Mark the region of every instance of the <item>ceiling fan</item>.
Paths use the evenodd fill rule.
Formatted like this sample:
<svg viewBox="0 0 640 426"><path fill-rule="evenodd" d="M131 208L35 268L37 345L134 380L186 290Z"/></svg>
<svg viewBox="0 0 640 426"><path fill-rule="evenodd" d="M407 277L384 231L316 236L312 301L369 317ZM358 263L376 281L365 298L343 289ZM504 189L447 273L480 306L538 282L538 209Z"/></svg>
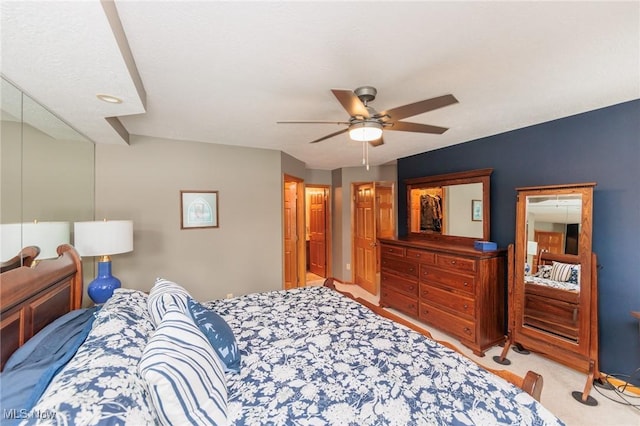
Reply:
<svg viewBox="0 0 640 426"><path fill-rule="evenodd" d="M448 128L416 123L400 121L405 118L413 116L444 107L459 102L452 94L437 97L378 112L368 104L376 98L377 90L371 86L363 86L354 90L332 89L334 95L351 117L346 121L278 121L279 124L312 124L323 123L344 125L348 127L310 142L316 143L344 133L349 132L350 138L359 141L368 142L373 146L378 146L384 143L382 135L383 130L419 132L417 133L443 134Z"/></svg>

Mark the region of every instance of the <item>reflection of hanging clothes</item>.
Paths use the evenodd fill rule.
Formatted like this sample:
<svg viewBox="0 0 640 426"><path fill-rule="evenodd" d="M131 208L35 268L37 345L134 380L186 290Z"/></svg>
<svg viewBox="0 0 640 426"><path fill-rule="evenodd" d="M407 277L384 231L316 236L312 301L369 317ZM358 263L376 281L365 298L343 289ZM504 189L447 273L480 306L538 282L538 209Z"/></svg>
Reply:
<svg viewBox="0 0 640 426"><path fill-rule="evenodd" d="M421 195L420 198L421 209L420 226L421 231L426 231L441 232L442 220L442 211L441 198L438 196L433 196L426 194L428 195Z"/></svg>

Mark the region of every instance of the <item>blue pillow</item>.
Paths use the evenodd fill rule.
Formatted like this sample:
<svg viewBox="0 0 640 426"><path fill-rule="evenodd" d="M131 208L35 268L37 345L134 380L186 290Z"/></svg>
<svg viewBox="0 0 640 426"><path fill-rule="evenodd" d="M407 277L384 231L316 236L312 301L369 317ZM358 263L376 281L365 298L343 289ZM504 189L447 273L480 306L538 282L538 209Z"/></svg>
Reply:
<svg viewBox="0 0 640 426"><path fill-rule="evenodd" d="M230 327L222 317L215 312L206 308L201 304L189 297L188 303L189 311L195 323L205 336L222 361L226 371L239 372L241 360L234 334Z"/></svg>

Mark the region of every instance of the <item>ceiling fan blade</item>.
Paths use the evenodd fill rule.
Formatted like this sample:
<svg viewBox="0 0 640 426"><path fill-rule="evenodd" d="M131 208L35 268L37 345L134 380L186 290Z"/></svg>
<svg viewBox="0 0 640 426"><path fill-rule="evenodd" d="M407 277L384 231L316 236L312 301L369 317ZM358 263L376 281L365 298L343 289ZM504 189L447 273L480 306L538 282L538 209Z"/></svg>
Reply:
<svg viewBox="0 0 640 426"><path fill-rule="evenodd" d="M346 128L341 130L330 134L323 137L310 142L311 143L316 143L330 138L347 132L350 129Z"/></svg>
<svg viewBox="0 0 640 426"><path fill-rule="evenodd" d="M361 116L365 118L369 118L369 113L362 101L357 97L353 91L349 90L336 89L332 89L333 94L338 100L346 111L352 116Z"/></svg>
<svg viewBox="0 0 640 426"><path fill-rule="evenodd" d="M277 121L277 124L330 124L347 125L351 124L347 121L334 121L312 120L302 121L290 120L286 120L284 121Z"/></svg>
<svg viewBox="0 0 640 426"><path fill-rule="evenodd" d="M382 135L379 139L371 141L369 143L371 146L376 147L381 145L384 144L383 136Z"/></svg>
<svg viewBox="0 0 640 426"><path fill-rule="evenodd" d="M405 122L397 121L399 122L394 122L390 125L385 125L385 130L402 131L415 132L437 134L441 134L448 130L448 128L441 127L430 125L417 123Z"/></svg>
<svg viewBox="0 0 640 426"><path fill-rule="evenodd" d="M458 101L453 95L449 94L438 97L425 100L387 110L379 114L381 116L388 116L390 121L396 121L437 109L453 104L457 103Z"/></svg>

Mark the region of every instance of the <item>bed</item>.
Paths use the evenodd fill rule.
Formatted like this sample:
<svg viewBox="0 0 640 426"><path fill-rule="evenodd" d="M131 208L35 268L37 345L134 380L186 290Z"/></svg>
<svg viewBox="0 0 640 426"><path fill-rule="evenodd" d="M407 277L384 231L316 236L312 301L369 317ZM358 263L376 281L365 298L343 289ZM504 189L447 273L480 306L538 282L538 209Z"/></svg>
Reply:
<svg viewBox="0 0 640 426"><path fill-rule="evenodd" d="M580 294L580 264L578 256L565 254L556 254L548 252L540 252L538 256L538 269L533 275L525 275L525 303L524 322L530 326L545 330L574 341L578 340L579 330L578 321Z"/></svg>
<svg viewBox="0 0 640 426"><path fill-rule="evenodd" d="M515 424L555 425L563 424L527 392L414 329L410 323L403 324L380 315L383 311L336 292L329 279L325 286L251 294L230 299L199 302L192 299L186 289L176 283L159 278L148 293L129 289L117 289L113 297L100 307L78 309L73 298L83 283L69 279L69 259L79 272L81 264L73 247L65 246L57 260L44 260L29 274L9 276L8 281L21 281L24 288L41 279L38 270L43 267L53 286L60 285L60 275L76 286L61 305L69 312L57 318L24 344L7 362L0 379L2 397L21 397L12 391L16 381L26 387L24 380L15 378L16 366L28 364L40 347L63 341L73 343L46 353L56 353L55 368L40 366L46 370L21 407L3 405L3 420L21 424L137 424L334 425ZM2 345L5 341L5 312L12 312L26 302L48 297L49 286L41 286L8 306L2 298ZM515 382L539 395L541 381L523 379ZM72 337L59 337L58 328L73 329Z"/></svg>

